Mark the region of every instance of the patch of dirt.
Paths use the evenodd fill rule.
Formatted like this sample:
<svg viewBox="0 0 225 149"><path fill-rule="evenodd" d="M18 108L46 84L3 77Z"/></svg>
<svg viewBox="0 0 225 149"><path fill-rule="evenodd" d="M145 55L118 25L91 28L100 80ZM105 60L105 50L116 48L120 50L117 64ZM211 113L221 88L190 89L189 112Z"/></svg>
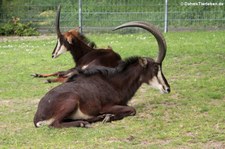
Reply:
<svg viewBox="0 0 225 149"><path fill-rule="evenodd" d="M40 100L40 99L25 100L19 100L11 99L11 100L9 99L5 100L6 99L0 99L0 107L6 106L7 107L11 107L15 105L21 104L25 105L23 104L28 105L37 105Z"/></svg>
<svg viewBox="0 0 225 149"><path fill-rule="evenodd" d="M147 145L162 145L163 146L168 144L171 143L171 140L167 139L165 140L155 140L154 142L142 141L142 144Z"/></svg>
<svg viewBox="0 0 225 149"><path fill-rule="evenodd" d="M0 106L9 106L14 104L13 101L14 100L6 100L0 99Z"/></svg>
<svg viewBox="0 0 225 149"><path fill-rule="evenodd" d="M211 141L206 143L205 142L204 147L206 149L224 149L225 147L225 143L223 142L219 142Z"/></svg>
<svg viewBox="0 0 225 149"><path fill-rule="evenodd" d="M171 94L171 96L172 98L177 100L182 99L182 96L178 93L175 93Z"/></svg>
<svg viewBox="0 0 225 149"><path fill-rule="evenodd" d="M193 148L194 145L196 148L211 149L225 149L225 142L221 142L211 141L210 142L202 143L191 143L187 145L183 145L175 147L175 148L184 149L189 149ZM155 140L154 142L150 142L146 140L141 142L141 144L149 146L147 145L157 145L164 146L169 144L173 141L168 139L166 140Z"/></svg>
<svg viewBox="0 0 225 149"><path fill-rule="evenodd" d="M224 100L214 100L210 101L210 103L208 104L215 106L220 106L225 103L225 97Z"/></svg>
<svg viewBox="0 0 225 149"><path fill-rule="evenodd" d="M131 142L135 140L135 137L131 135L132 136L130 136L126 138L121 139L117 138L109 138L108 142L112 143L115 142L127 142L127 143Z"/></svg>
<svg viewBox="0 0 225 149"><path fill-rule="evenodd" d="M4 42L15 41L20 41L27 40L25 41L30 40L38 40L36 39L40 40L51 39L55 37L55 36L50 35L52 36L46 35L42 35L40 36L0 36L0 42Z"/></svg>

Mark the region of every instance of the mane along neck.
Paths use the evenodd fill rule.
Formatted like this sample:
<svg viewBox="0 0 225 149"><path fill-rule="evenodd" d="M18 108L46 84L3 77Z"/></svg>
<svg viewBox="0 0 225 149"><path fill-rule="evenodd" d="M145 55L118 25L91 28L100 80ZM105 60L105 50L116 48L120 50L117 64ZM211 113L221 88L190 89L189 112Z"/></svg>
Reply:
<svg viewBox="0 0 225 149"><path fill-rule="evenodd" d="M72 44L70 52L71 52L71 54L73 57L74 62L77 63L79 60L81 58L88 53L93 50L94 50L94 49L90 47L84 42L80 39L76 37L74 37L73 41L72 39Z"/></svg>
<svg viewBox="0 0 225 149"><path fill-rule="evenodd" d="M106 67L102 66L96 66L92 68L78 70L81 75L89 76L94 75L102 75L104 80L108 82L114 89L118 91L121 100L121 104L126 104L131 98L135 93L142 83L141 79L141 75L143 72L143 68L139 63L139 58L141 57L131 57L120 63L117 67L113 68ZM78 75L74 75L68 79L68 82L74 81Z"/></svg>
<svg viewBox="0 0 225 149"><path fill-rule="evenodd" d="M143 73L143 67L139 64L140 57L131 57L126 59L115 68L110 68L102 66L95 68L97 67L87 70L83 70L83 73L86 75L101 74L104 76L105 76L107 82L119 93L120 97L120 103L118 104L127 104L127 103L133 96L139 87L141 86L142 82L140 78L142 73Z"/></svg>
<svg viewBox="0 0 225 149"><path fill-rule="evenodd" d="M114 76L110 77L110 75L108 78L111 85L120 93L121 99L122 104L128 104L126 103L130 100L141 85L142 83L140 79L141 74L143 70L143 67L140 66L138 62L133 64L132 64L128 66L127 67L123 72L119 73Z"/></svg>

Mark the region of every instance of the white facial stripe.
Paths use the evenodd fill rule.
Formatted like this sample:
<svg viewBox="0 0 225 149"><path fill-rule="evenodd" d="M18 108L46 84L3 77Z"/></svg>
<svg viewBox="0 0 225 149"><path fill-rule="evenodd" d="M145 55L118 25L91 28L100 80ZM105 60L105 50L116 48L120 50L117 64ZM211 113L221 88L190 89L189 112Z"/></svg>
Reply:
<svg viewBox="0 0 225 149"><path fill-rule="evenodd" d="M163 88L158 79L155 75L149 82L149 83L153 88L158 89L161 91Z"/></svg>
<svg viewBox="0 0 225 149"><path fill-rule="evenodd" d="M58 56L66 52L67 52L67 50L64 45L61 45L59 51L58 49L57 56Z"/></svg>
<svg viewBox="0 0 225 149"><path fill-rule="evenodd" d="M157 75L158 79L163 86L165 85L165 83L163 79L161 69L159 65L159 70Z"/></svg>
<svg viewBox="0 0 225 149"><path fill-rule="evenodd" d="M168 88L163 78L161 70L161 69L160 65L158 71L157 76L154 76L149 82L149 83L153 88L158 89L162 92L160 93L168 93L167 88L168 90Z"/></svg>
<svg viewBox="0 0 225 149"><path fill-rule="evenodd" d="M60 50L60 44L61 46L60 40L58 38L56 51L55 53L58 53L59 48Z"/></svg>
<svg viewBox="0 0 225 149"><path fill-rule="evenodd" d="M67 52L67 51L66 47L62 44L61 44L59 39L58 38L57 46L55 52L53 54L53 58L56 58L60 55L66 52Z"/></svg>

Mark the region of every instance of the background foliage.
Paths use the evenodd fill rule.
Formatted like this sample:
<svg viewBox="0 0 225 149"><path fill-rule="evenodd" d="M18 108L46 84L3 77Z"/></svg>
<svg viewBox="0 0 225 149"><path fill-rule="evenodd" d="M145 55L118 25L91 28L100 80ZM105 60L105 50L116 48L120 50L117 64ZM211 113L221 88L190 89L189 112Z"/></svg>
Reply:
<svg viewBox="0 0 225 149"><path fill-rule="evenodd" d="M164 24L164 8L165 10L164 0L160 1L156 0L93 0L83 0L82 10L83 14L83 23L84 31L88 32L97 31L105 31L107 32L114 27L122 23L129 21L138 20L151 22L156 25L162 28ZM62 12L61 23L62 29L67 30L76 26L78 26L78 0L51 0L47 1L43 0L1 0L0 17L0 23L8 22L8 21L12 16L19 17L24 22L28 22L32 21L41 32L54 32L54 26L55 12L57 8L57 5L62 4ZM194 30L217 29L225 29L225 6L224 1L222 6L191 6L181 5L185 2L210 2L206 0L190 0L186 1L182 0L170 0L168 7L168 19L169 30ZM212 3L221 2L216 0L211 0Z"/></svg>
<svg viewBox="0 0 225 149"><path fill-rule="evenodd" d="M32 27L32 22L22 23L21 24L20 18L14 17L13 16L12 20L7 23L6 23L0 27L0 35L8 36L11 35L26 36L30 36L39 35L39 33L36 29Z"/></svg>

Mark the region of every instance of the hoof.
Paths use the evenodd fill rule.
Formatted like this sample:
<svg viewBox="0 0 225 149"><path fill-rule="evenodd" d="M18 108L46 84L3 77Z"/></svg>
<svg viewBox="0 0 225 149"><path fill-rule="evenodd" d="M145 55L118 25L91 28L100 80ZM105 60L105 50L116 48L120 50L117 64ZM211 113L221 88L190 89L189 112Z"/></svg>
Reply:
<svg viewBox="0 0 225 149"><path fill-rule="evenodd" d="M111 117L114 117L116 115L112 114L106 114L104 115L105 117L102 122L103 123L111 122Z"/></svg>
<svg viewBox="0 0 225 149"><path fill-rule="evenodd" d="M43 82L45 83L51 83L53 82L49 79L48 79Z"/></svg>
<svg viewBox="0 0 225 149"><path fill-rule="evenodd" d="M43 75L39 74L38 74L34 73L36 74L31 74L31 76L40 78L45 77Z"/></svg>
<svg viewBox="0 0 225 149"><path fill-rule="evenodd" d="M31 76L35 77L39 77L39 74L34 73L36 74L31 74Z"/></svg>
<svg viewBox="0 0 225 149"><path fill-rule="evenodd" d="M87 122L82 122L81 124L80 122L80 127L85 128L91 128L91 124Z"/></svg>

